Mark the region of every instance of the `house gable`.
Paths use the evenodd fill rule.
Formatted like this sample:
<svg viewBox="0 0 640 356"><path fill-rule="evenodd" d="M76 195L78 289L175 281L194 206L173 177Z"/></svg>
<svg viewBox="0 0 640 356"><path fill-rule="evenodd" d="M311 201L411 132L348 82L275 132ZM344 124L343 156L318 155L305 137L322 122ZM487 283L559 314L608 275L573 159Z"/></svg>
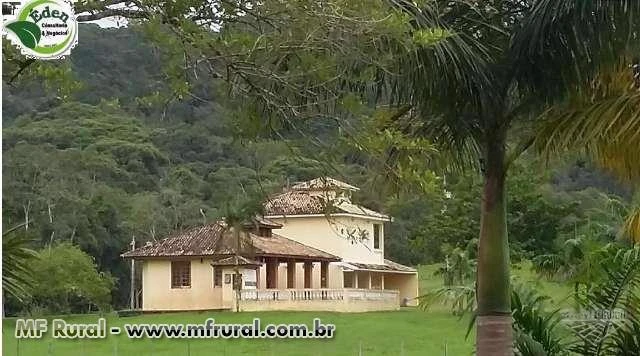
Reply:
<svg viewBox="0 0 640 356"><path fill-rule="evenodd" d="M279 233L289 238L339 256L344 260L363 263L384 264L384 223L392 220L388 215L353 203L351 199L351 193L360 189L346 183L327 177L323 177L296 184L290 189L284 192L273 196L265 202L265 218L283 225Z"/></svg>

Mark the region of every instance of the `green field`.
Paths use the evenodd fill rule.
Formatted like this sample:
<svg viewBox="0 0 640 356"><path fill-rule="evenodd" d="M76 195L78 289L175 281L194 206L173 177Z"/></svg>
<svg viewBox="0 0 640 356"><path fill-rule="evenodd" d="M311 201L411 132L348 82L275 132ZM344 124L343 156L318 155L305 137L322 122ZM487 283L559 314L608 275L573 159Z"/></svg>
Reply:
<svg viewBox="0 0 640 356"><path fill-rule="evenodd" d="M4 321L3 336L3 355L206 355L359 355L360 349L364 355L443 355L446 342L450 356L470 354L473 340L464 340L465 321L459 321L444 311L425 312L411 309L395 312L380 312L351 314L300 312L271 312L234 314L230 312L214 313L194 313L160 314L123 318L112 316L108 317L107 326L120 325L127 323L201 323L208 317L214 317L218 323L250 323L253 317L260 317L263 323L303 323L310 325L313 318L320 317L323 322L336 324L336 334L333 340L293 340L203 339L191 340L165 339L148 339L130 340L122 336L110 336L101 340L55 340L45 338L41 340L20 340L19 345L13 335L14 321L9 319ZM83 322L95 322L97 316L66 317L66 321Z"/></svg>
<svg viewBox="0 0 640 356"><path fill-rule="evenodd" d="M5 319L3 323L3 355L209 355L408 355L445 355L445 348L448 355L470 355L473 347L473 333L465 340L468 321L451 315L445 308L437 306L429 311L407 308L397 312L380 312L347 314L320 312L270 312L250 313L214 312L155 314L120 318L112 314L107 316L107 326L122 325L126 323L202 323L206 318L213 317L219 323L249 323L255 317L261 318L263 325L269 323L303 323L310 325L313 318L318 317L325 323L336 324L336 336L332 339L319 340L247 339L196 339L192 340L164 339L143 339L131 340L122 335L112 336L99 340L54 340L48 337L38 340L18 340L14 338L15 319ZM541 290L551 295L555 302L560 302L570 290L567 286L540 281L525 268L514 271L521 279L530 283L538 283ZM422 291L442 285L439 277L434 276L435 265L420 268ZM98 315L66 316L67 322L96 322Z"/></svg>
<svg viewBox="0 0 640 356"><path fill-rule="evenodd" d="M563 308L572 306L571 296L572 290L570 285L558 282L549 281L536 275L531 269L530 263L525 263L512 267L511 272L518 282L536 290L540 294L550 297L549 304L554 306ZM422 294L430 290L441 287L443 282L441 277L433 274L438 269L439 265L430 265L426 266L420 266L420 281L419 283Z"/></svg>

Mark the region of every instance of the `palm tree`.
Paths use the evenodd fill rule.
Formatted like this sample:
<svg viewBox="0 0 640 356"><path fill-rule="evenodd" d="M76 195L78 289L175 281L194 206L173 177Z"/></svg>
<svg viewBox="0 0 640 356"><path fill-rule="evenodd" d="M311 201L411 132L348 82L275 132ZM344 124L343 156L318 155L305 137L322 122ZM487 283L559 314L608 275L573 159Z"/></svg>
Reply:
<svg viewBox="0 0 640 356"><path fill-rule="evenodd" d="M447 1L432 1L424 6L402 1L395 1L412 18L416 30L443 29L449 35L444 40L418 49L415 54L402 60L403 75L388 85L391 98L406 110L405 115L399 115L396 124L407 129L408 134L431 138L442 151L451 153L451 166L464 168L474 166L479 168L484 178L478 258L477 283L477 355L512 355L512 338L509 277L509 254L506 219L505 182L510 163L535 142L531 127L542 113L549 117L560 115L553 108L580 94L594 82L609 83L603 75L626 55L640 28L635 18L640 14L640 3L632 0L609 1L539 0ZM629 115L628 111L601 110L601 114L619 117Z"/></svg>
<svg viewBox="0 0 640 356"><path fill-rule="evenodd" d="M377 95L397 110L388 114L389 118L381 121L380 133L392 126L410 137L427 138L448 157L447 169L478 169L484 180L482 199L477 271L477 355L511 355L513 345L509 277L509 253L506 218L506 192L505 183L510 164L536 141L535 127L541 116L548 120L562 116L566 102L588 101L590 88L604 88L617 82L614 68L628 64L628 56L640 30L640 23L634 20L640 13L640 2L632 0L609 1L603 0L488 0L483 1L441 0L418 2L390 0L412 23L414 38L436 33L441 34L437 41L412 48L400 47L395 54L397 62L392 74L389 67L375 75L375 82L364 89L375 88ZM632 110L616 109L617 101L604 102L598 114L610 116L614 120L637 113ZM278 92L278 85L271 85L269 93ZM360 63L354 67L353 72L363 71ZM388 46L395 45L392 37Z"/></svg>

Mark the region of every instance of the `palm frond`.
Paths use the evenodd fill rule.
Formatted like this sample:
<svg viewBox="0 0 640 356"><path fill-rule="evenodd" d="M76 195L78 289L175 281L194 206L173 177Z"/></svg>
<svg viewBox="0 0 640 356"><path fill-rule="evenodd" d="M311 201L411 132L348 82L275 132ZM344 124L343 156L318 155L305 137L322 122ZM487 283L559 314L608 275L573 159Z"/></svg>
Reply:
<svg viewBox="0 0 640 356"><path fill-rule="evenodd" d="M414 2L398 0L393 1L400 10L412 19L413 28L417 31L438 28L446 32L448 36L428 46L418 46L413 53L403 58L398 66L403 73L390 83L392 98L403 101L417 102L421 108L428 112L451 112L471 105L477 108L482 108L488 104L488 99L497 93L487 90L497 84L488 68L494 62L490 48L476 37L478 27L465 21L459 21L461 16L475 16L477 10L461 1L437 1L419 4Z"/></svg>
<svg viewBox="0 0 640 356"><path fill-rule="evenodd" d="M640 244L640 208L639 208L629 213L624 223L621 233L622 236L627 238L631 241L636 244Z"/></svg>
<svg viewBox="0 0 640 356"><path fill-rule="evenodd" d="M476 305L476 297L474 285L458 285L456 286L445 286L431 291L424 295L418 297L420 307L426 310L428 309L437 303L450 307L453 313L460 316L470 312L475 311Z"/></svg>
<svg viewBox="0 0 640 356"><path fill-rule="evenodd" d="M502 82L496 78L492 68L495 64L496 58L492 44L476 36L480 30L488 38L506 37L501 30L486 23L481 25L460 19L466 17L478 18L478 8L471 6L466 1L437 1L418 4L409 1L395 0L396 7L411 18L416 32L436 28L440 29L449 34L435 43L424 46L418 46L408 55L399 57L398 74L387 78L384 89L391 103L397 105L411 105L414 109L402 118L399 125L412 128L412 134L418 137L428 137L447 162L446 169L458 171L465 168L477 167L483 133L487 127L482 113L493 112L499 106L495 104L501 100Z"/></svg>
<svg viewBox="0 0 640 356"><path fill-rule="evenodd" d="M545 350L543 345L539 342L535 340L530 334L520 331L516 330L514 334L514 338L515 354L518 356L549 356L550 354Z"/></svg>
<svg viewBox="0 0 640 356"><path fill-rule="evenodd" d="M557 277L560 272L565 268L565 262L561 255L555 254L536 255L532 260L532 267L536 273L547 278L552 278Z"/></svg>
<svg viewBox="0 0 640 356"><path fill-rule="evenodd" d="M529 89L539 94L541 100L553 101L562 97L576 83L586 83L603 68L618 61L621 54L638 48L638 35L640 28L640 2L633 0L597 0L589 1L567 0L534 0L519 27L512 38L510 54L513 59L515 76L523 89Z"/></svg>
<svg viewBox="0 0 640 356"><path fill-rule="evenodd" d="M538 150L547 156L570 150L586 153L595 159L599 164L615 173L621 178L632 181L640 178L640 149L640 92L634 85L633 75L626 64L622 63L609 71L602 72L592 84L582 92L577 92L564 103L553 106L544 113L535 142Z"/></svg>
<svg viewBox="0 0 640 356"><path fill-rule="evenodd" d="M640 282L640 247L629 249L611 249L607 256L600 261L607 277L586 291L582 299L585 310L593 312L599 315L614 316L598 318L584 322L576 323L572 326L580 342L573 346L572 350L583 355L624 355L620 348L637 343L637 334L633 334L638 328L639 300Z"/></svg>
<svg viewBox="0 0 640 356"><path fill-rule="evenodd" d="M514 322L514 329L516 336L516 346L522 355L557 355L561 353L564 343L563 339L557 331L557 327L560 322L559 309L548 313L544 309L544 304L548 297L539 295L536 291L516 283L511 294L511 302L512 314Z"/></svg>
<svg viewBox="0 0 640 356"><path fill-rule="evenodd" d="M15 229L11 229L3 234L2 249L2 266L3 270L2 277L2 285L3 291L19 300L23 300L30 295L29 291L32 285L30 262L36 257L36 252L27 247L30 241L23 235L15 233L9 234Z"/></svg>
<svg viewBox="0 0 640 356"><path fill-rule="evenodd" d="M626 320L612 333L609 344L611 344L609 348L616 351L617 355L632 355L640 350L640 299L637 295L633 295L628 298L627 304L623 306L625 313L624 315Z"/></svg>

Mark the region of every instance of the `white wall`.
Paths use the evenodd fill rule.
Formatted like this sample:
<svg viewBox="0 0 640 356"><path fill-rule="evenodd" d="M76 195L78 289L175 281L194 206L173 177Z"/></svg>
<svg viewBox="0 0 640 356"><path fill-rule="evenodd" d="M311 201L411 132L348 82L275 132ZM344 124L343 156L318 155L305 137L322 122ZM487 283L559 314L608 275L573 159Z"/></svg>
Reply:
<svg viewBox="0 0 640 356"><path fill-rule="evenodd" d="M289 217L283 218L267 217L283 225L282 229L274 229L273 232L340 257L347 262L353 262L379 264L383 264L384 256L384 227L381 221L357 217L334 216L329 218L325 216L301 217ZM367 231L368 240L361 241L354 241L348 237L350 231L361 231ZM380 249L373 249L374 232L373 227L374 223L381 225L380 236Z"/></svg>
<svg viewBox="0 0 640 356"><path fill-rule="evenodd" d="M171 260L143 260L142 274L143 310L150 311L204 310L230 308L233 304L233 283L226 284L226 275L233 275L235 270L233 266L215 267L223 270L222 287L214 287L214 270L211 264L212 260L205 258L191 259L191 286L183 288L171 288ZM247 286L246 281L256 281L256 270L247 268L240 271L242 275L244 289L255 289L255 286Z"/></svg>
<svg viewBox="0 0 640 356"><path fill-rule="evenodd" d="M142 270L142 276L143 310L194 310L217 309L222 307L222 288L213 288L213 270L210 259L191 259L191 286L187 288L171 288L171 260L144 260Z"/></svg>

